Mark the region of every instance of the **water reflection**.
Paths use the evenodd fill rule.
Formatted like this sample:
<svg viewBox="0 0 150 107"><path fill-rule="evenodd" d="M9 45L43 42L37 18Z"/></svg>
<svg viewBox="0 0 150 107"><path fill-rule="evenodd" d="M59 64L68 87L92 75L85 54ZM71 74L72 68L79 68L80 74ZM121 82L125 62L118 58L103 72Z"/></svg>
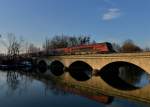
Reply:
<svg viewBox="0 0 150 107"><path fill-rule="evenodd" d="M102 68L99 72L99 74L104 81L110 85L118 89L125 90L133 90L141 88L149 84L149 74L147 73L141 68L137 66L130 63L125 62L121 62L122 61L118 62L114 62L109 64Z"/></svg>
<svg viewBox="0 0 150 107"><path fill-rule="evenodd" d="M69 93L67 92L74 94L82 96L92 100L94 100L101 103L106 104L111 104L113 101L114 97L101 94L101 95L92 94L94 95L90 94L92 93L86 92L84 89L84 91L79 88L77 89L69 87L58 87L65 92Z"/></svg>
<svg viewBox="0 0 150 107"><path fill-rule="evenodd" d="M44 62L43 60L38 63L38 68L41 73L45 73L47 69L47 65L45 61Z"/></svg>
<svg viewBox="0 0 150 107"><path fill-rule="evenodd" d="M0 74L3 74L1 73L5 74L7 74L2 77L6 79L6 83L4 83L7 89L5 90L7 90L6 93L7 96L15 96L13 95L18 94L20 95L25 92L28 88L28 85L29 87L31 83L32 85L33 78L29 77L26 76L29 75L30 74L26 73L27 75L25 76L26 75L22 75L22 72L18 73L18 71L9 71L5 72L7 71L4 72L0 71Z"/></svg>
<svg viewBox="0 0 150 107"><path fill-rule="evenodd" d="M109 106L115 106L113 105L122 107L125 105L125 106L136 105L140 103L134 102L131 102L126 100L120 99L115 98L109 95L106 95L95 89L91 89L83 86L71 83L66 83L63 76L56 77L56 76L50 74L46 74L38 73L35 68L35 70L31 71L25 71L27 70L21 71L7 71L9 72L4 71L0 71L0 86L5 88L1 88L0 97L1 98L3 98L4 102L6 102L10 99L11 100L9 104L1 102L0 103L3 107L21 106L24 107L29 106L27 107L40 106L49 107L49 105L58 107L63 106L68 106L77 107L75 106L82 107L89 107L93 106L98 107L104 107L105 105ZM150 105L144 104L140 104L140 106L141 107L147 107ZM2 95L5 95L6 93L7 97L2 97ZM16 99L14 103L13 99ZM9 97L12 96L12 99ZM16 103L15 104L15 105L12 104Z"/></svg>
<svg viewBox="0 0 150 107"><path fill-rule="evenodd" d="M64 72L64 65L59 61L53 61L50 66L50 70L54 75L59 76L63 74Z"/></svg>
<svg viewBox="0 0 150 107"><path fill-rule="evenodd" d="M92 74L93 68L89 65L86 63L82 61L77 61L73 63L69 66L69 72L71 76L75 79L79 81L85 81L89 80L92 76Z"/></svg>
<svg viewBox="0 0 150 107"><path fill-rule="evenodd" d="M17 72L13 71L8 71L7 74L7 83L9 88L10 86L11 90L16 90L18 88L19 82L20 82L18 78L19 76L18 77L19 74Z"/></svg>
<svg viewBox="0 0 150 107"><path fill-rule="evenodd" d="M24 89L28 90L27 89L27 87L31 85L29 84L32 84L32 80L33 78L41 81L44 83L45 90L44 91L44 95L46 96L50 89L54 95L61 95L65 96L70 94L75 95L77 95L85 97L89 99L96 100L94 101L100 102L106 104L111 104L113 100L113 97L101 94L95 94L88 92L90 91L84 91L86 90L82 88L84 87L80 87L76 88L68 85L62 82L62 80L54 78L52 79L53 78L49 75L42 75L37 73L39 72L34 72L30 73L17 71L8 71L7 74L7 83L9 91L14 92L15 90L19 90L20 93L22 93L22 91L26 91ZM20 87L24 86L23 87L23 88ZM31 80L29 79L32 78ZM13 94L12 92L11 94ZM29 77L26 77L27 76Z"/></svg>
<svg viewBox="0 0 150 107"><path fill-rule="evenodd" d="M118 76L123 80L128 83L135 86L136 87L140 87L138 88L143 87L148 84L149 84L149 74L145 72L146 71L139 69L141 68L136 68L133 66L122 66L120 67L119 68L119 72Z"/></svg>

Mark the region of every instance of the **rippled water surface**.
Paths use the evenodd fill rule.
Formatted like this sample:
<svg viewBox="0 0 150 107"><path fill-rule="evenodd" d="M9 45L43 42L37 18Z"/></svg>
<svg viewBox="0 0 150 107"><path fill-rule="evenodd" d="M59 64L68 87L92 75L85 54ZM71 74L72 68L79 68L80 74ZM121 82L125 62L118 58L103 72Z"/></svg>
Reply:
<svg viewBox="0 0 150 107"><path fill-rule="evenodd" d="M124 99L116 98L115 96L103 95L105 94L99 95L101 94L95 95L90 94L92 93L87 92L83 92L79 90L72 88L67 87L67 85L60 85L56 83L58 82L53 80L48 76L45 78L39 75L36 75L36 73L32 74L32 77L30 73L27 74L18 72L10 71L0 71L0 106L3 107L107 107L150 107L150 105L145 103Z"/></svg>

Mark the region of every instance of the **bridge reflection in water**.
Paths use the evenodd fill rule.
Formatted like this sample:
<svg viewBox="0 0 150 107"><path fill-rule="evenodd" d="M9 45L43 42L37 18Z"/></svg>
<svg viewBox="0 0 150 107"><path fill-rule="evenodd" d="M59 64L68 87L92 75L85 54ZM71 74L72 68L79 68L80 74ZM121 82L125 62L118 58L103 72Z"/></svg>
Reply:
<svg viewBox="0 0 150 107"><path fill-rule="evenodd" d="M131 74L126 74L125 70L129 70L127 66L128 65L121 65L119 68L119 74L118 72L114 75L121 79L118 81L123 80L120 82L126 84L127 87L121 88L116 86L112 83L106 82L108 81L103 72L108 72L106 71L110 68L104 68L104 71L102 71L94 75L90 73L87 73L87 71L83 72L83 74L79 77L82 78L87 78L85 79L80 79L75 77L78 77L73 75L80 75L77 72L76 74L77 70L80 70L80 67L75 69L75 74L70 73L74 73L68 69L64 69L65 71L61 75L57 75L58 73L51 72L49 68L45 69L40 69L36 70L36 69L29 71L23 71L23 70L16 72L12 72L14 71L7 72L7 80L8 84L12 89L13 90L17 89L20 80L17 78L24 78L24 76L30 78L41 81L45 84L46 88L46 89L50 89L58 93L72 93L78 95L83 96L92 100L105 104L112 104L114 100L114 97L124 98L130 100L140 101L149 103L150 105L150 93L149 82L147 76L149 76L139 69L138 74L136 77L129 77L133 72L136 72L135 69L133 71L130 69L132 71ZM111 77L110 81L116 82L118 82L117 80L113 81ZM144 80L144 84L141 85L141 81L142 83ZM127 77L128 77L130 78L128 80ZM113 74L116 72L115 70ZM57 72L56 68L55 71Z"/></svg>
<svg viewBox="0 0 150 107"><path fill-rule="evenodd" d="M29 79L34 78L32 79L38 80L44 83L46 87L45 92L46 94L46 90L50 90L54 92L54 93L59 95L60 94L66 94L67 96L68 92L70 94L78 95L95 101L101 103L108 105L112 103L114 99L114 97L106 95L105 95L101 93L96 90L91 89L84 86L81 86L73 83L69 83L63 80L65 79L61 77L55 77L52 75L48 73L49 74L43 74L36 72L36 70L29 73L23 71L16 72L18 71L13 71L7 72L7 84L10 89L11 90L15 91L19 87L21 80L25 80L28 85L28 79ZM27 85L26 88L28 87ZM24 85L26 85L25 83Z"/></svg>
<svg viewBox="0 0 150 107"><path fill-rule="evenodd" d="M49 69L51 70L47 69L44 74L48 73L52 74L54 78L58 78L62 80L60 81L63 82L68 85L71 84L71 86L73 85L76 87L83 87L86 89L91 90L91 92L102 93L107 95L120 97L128 99L136 100L144 102L150 103L150 75L142 69L139 67L133 64L125 62L118 61L118 62L111 63L104 67L100 70L95 73L93 73L92 67L91 67L87 64L81 61L77 61L79 62L72 63L68 69L61 69L58 67L55 66L55 70ZM62 74L60 75L55 75L57 74ZM65 72L63 71L61 70L65 70ZM59 67L61 65L60 63ZM60 67L65 67L63 66L62 66Z"/></svg>

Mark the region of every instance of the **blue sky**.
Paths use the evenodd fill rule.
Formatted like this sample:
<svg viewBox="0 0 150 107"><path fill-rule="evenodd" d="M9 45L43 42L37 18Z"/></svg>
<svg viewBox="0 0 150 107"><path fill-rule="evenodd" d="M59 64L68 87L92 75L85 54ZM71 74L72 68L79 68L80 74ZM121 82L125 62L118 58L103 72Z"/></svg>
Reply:
<svg viewBox="0 0 150 107"><path fill-rule="evenodd" d="M36 44L39 45L44 41L45 37L51 37L58 34L77 35L84 34L92 36L90 37L98 42L108 41L120 43L126 39L132 39L138 44L142 46L150 46L150 6L150 0L0 0L0 34L2 34L3 38L6 38L7 33L11 32L16 34L16 36L23 36L28 42L32 41Z"/></svg>

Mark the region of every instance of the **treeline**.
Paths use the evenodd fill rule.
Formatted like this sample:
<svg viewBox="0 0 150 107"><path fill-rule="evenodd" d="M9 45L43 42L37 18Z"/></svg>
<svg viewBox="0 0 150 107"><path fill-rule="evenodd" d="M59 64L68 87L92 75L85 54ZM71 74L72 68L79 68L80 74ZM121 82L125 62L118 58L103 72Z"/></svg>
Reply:
<svg viewBox="0 0 150 107"><path fill-rule="evenodd" d="M63 48L76 46L81 45L86 45L91 44L96 42L94 41L92 41L90 37L91 36L82 35L78 36L74 36L60 35L56 35L58 36L54 36L53 38L46 38L44 43L43 44L43 50L46 51L53 49L59 48Z"/></svg>
<svg viewBox="0 0 150 107"><path fill-rule="evenodd" d="M7 50L7 56L14 57L18 56L21 52L21 54L24 53L24 54L37 53L41 51L43 51L47 52L52 49L60 48L64 48L69 47L81 45L95 44L96 42L93 40L91 40L91 37L87 35L83 35L75 36L66 35L62 34L63 35L57 35L51 38L45 38L45 40L42 44L41 48L32 43L30 43L26 41L22 38L18 38L14 35L16 34L10 33L9 32L6 39L8 40L6 42L2 41L1 42L5 47ZM144 49L139 46L136 44L135 44L133 40L127 39L129 40L125 40L121 45L117 43L112 43L113 48L117 51L116 52L122 53L135 52L149 52L150 50L150 48L148 47L144 48ZM1 38L3 37L0 37L1 41L2 40Z"/></svg>
<svg viewBox="0 0 150 107"><path fill-rule="evenodd" d="M43 50L48 52L48 50L59 48L63 48L75 46L89 44L93 44L97 43L93 40L91 40L90 36L83 35L79 36L72 36L60 35L56 35L58 36L54 36L53 38L46 38L44 43L43 44ZM113 48L117 51L116 52L120 53L124 53L139 52L150 52L150 48L149 47L143 48L142 48L136 44L135 44L133 40L129 39L127 40L125 40L121 45L117 43L112 43Z"/></svg>
<svg viewBox="0 0 150 107"><path fill-rule="evenodd" d="M6 49L7 51L7 58L12 59L16 59L20 54L23 55L23 54L28 55L32 53L37 53L41 51L47 52L52 49L60 48L64 48L69 47L81 45L86 45L95 43L95 41L92 41L90 37L91 36L84 35L76 36L72 36L61 34L63 35L57 35L51 38L45 38L45 41L41 44L43 45L39 47L34 44L35 43L30 43L23 39L22 37L18 38L17 37L16 35L12 33L8 33L7 35L7 39L6 37L4 42L1 35L0 38L1 42Z"/></svg>
<svg viewBox="0 0 150 107"><path fill-rule="evenodd" d="M27 54L29 53L33 53L33 52L35 53L40 51L40 48L36 46L32 43L30 43L24 40L22 37L18 38L17 37L16 35L12 33L8 33L4 41L2 38L1 40L2 36L0 36L0 41L2 44L6 49L7 50L7 54L1 54L1 56L7 56L7 59L14 59L18 58L19 55L23 53Z"/></svg>
<svg viewBox="0 0 150 107"><path fill-rule="evenodd" d="M123 45L121 45L117 43L112 43L113 48L117 51L116 52L122 53L126 53L139 52L150 52L150 48L149 47L143 48L142 48L136 44L135 44L133 40L129 39L127 40L126 40L121 44Z"/></svg>
<svg viewBox="0 0 150 107"><path fill-rule="evenodd" d="M46 38L44 44L43 43L43 48L54 48L52 49L57 48L63 48L75 46L80 45L90 44L91 43L91 39L90 36L83 36L85 35L79 36L70 36L60 35L56 35L58 36L54 36L53 38Z"/></svg>

